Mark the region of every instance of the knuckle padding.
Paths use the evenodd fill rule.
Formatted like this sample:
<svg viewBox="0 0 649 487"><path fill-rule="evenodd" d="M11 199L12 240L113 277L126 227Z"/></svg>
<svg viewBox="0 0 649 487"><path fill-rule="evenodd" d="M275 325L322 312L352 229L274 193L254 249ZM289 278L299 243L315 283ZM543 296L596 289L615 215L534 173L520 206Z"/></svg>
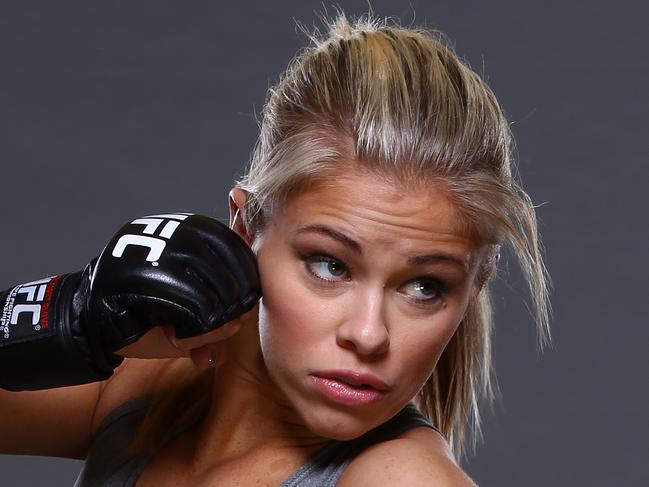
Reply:
<svg viewBox="0 0 649 487"><path fill-rule="evenodd" d="M223 231L223 237L226 242L216 240L215 245L219 251L229 264L229 269L240 287L239 292L239 296L249 294L251 290L259 287L258 283L257 274L258 273L256 259L253 252L244 240L233 231L226 227ZM210 240L207 244L214 253L211 245L212 243Z"/></svg>
<svg viewBox="0 0 649 487"><path fill-rule="evenodd" d="M204 263L208 265L214 263L215 271L212 278L207 277L213 285L218 295L219 301L223 304L237 299L240 294L240 281L232 271L233 263L228 261L223 256L218 254L206 239L200 238L204 249L211 258L209 262ZM202 267L200 271L204 271Z"/></svg>

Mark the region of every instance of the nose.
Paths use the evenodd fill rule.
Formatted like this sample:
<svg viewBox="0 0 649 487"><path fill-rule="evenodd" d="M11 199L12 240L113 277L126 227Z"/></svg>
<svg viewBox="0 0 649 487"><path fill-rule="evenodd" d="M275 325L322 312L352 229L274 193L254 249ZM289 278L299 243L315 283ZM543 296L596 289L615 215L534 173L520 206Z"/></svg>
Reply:
<svg viewBox="0 0 649 487"><path fill-rule="evenodd" d="M374 293L368 293L362 298L355 298L344 315L345 319L338 328L336 339L339 346L349 349L362 356L376 356L386 353L389 348L390 339L385 317L383 298L383 289Z"/></svg>

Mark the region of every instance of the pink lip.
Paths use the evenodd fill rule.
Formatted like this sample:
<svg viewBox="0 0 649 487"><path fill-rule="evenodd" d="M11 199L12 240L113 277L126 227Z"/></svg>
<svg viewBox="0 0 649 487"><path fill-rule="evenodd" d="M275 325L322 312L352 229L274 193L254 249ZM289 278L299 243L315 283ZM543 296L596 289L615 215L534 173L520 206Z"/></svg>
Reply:
<svg viewBox="0 0 649 487"><path fill-rule="evenodd" d="M362 373L350 370L327 370L323 371L317 371L310 374L313 376L329 379L342 379L342 381L350 383L352 385L366 385L380 391L386 391L390 388L387 384L374 375L367 373Z"/></svg>
<svg viewBox="0 0 649 487"><path fill-rule="evenodd" d="M350 371L325 371L316 373L309 375L312 381L318 391L330 399L341 404L355 406L371 404L381 400L386 394L388 387L383 381L369 374L363 374Z"/></svg>

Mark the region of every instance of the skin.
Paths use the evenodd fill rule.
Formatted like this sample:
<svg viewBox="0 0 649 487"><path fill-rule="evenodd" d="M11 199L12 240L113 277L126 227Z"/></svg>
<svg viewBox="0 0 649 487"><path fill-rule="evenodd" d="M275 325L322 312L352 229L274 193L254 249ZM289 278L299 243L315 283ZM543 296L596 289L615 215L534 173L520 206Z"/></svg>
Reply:
<svg viewBox="0 0 649 487"><path fill-rule="evenodd" d="M202 477L227 462L263 462L276 465L278 482L306 461L310 455L334 439L353 439L388 420L412 399L428 379L444 349L460 323L470 301L479 290L476 274L485 249L458 228L458 213L440 186L405 188L361 171L348 169L335 178L335 185L317 185L294 197L274 215L254 241L239 217L246 193L235 187L230 193L230 227L250 244L257 256L264 297L253 310L224 328L201 337L177 341L165 328L177 356L191 356L197 366L206 367L208 357L215 352L218 356L210 411L201 426L184 437L175 456L184 464L177 469ZM327 369L348 369L372 373L390 386L382 400L371 405L349 406L332 402L314 387L310 373ZM312 224L327 226L356 241L361 251L353 250L324 232L298 230ZM411 265L406 262L409 256L442 253L453 258Z"/></svg>

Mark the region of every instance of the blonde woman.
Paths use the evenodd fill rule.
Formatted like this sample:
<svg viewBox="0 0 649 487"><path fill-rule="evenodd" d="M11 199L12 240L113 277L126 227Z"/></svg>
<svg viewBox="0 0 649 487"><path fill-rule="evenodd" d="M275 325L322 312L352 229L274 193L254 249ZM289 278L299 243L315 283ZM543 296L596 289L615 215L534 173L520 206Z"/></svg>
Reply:
<svg viewBox="0 0 649 487"><path fill-rule="evenodd" d="M248 168L229 193L230 226L199 215L169 212L137 219L119 231L98 259L50 292L50 280L18 286L0 295L5 316L11 316L19 296L35 299L41 287L50 305L50 321L62 315L58 342L29 330L23 338L8 333L0 353L2 370L29 370L7 374L2 383L3 420L2 451L87 459L76 486L254 485L277 486L474 486L458 464L468 443L474 442L480 426L479 401L491 399L490 286L503 244L509 244L527 279L535 307L541 345L549 338L546 272L541 258L533 204L513 176L511 131L495 97L483 80L457 57L439 33L393 25L367 17L351 21L340 13L323 36L313 36L312 45L300 52L266 99L260 136Z"/></svg>

